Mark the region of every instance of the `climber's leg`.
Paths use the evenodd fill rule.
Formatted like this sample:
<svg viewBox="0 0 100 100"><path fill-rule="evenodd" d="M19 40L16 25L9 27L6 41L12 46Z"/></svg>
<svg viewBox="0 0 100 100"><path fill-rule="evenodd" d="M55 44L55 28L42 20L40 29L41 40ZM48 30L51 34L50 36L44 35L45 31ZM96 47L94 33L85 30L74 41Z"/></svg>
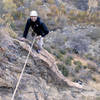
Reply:
<svg viewBox="0 0 100 100"><path fill-rule="evenodd" d="M43 43L44 45L43 38L42 36L41 38L37 40L38 49L37 50L38 54L43 48Z"/></svg>
<svg viewBox="0 0 100 100"><path fill-rule="evenodd" d="M41 37L38 42L39 49L42 49L43 47L43 37Z"/></svg>

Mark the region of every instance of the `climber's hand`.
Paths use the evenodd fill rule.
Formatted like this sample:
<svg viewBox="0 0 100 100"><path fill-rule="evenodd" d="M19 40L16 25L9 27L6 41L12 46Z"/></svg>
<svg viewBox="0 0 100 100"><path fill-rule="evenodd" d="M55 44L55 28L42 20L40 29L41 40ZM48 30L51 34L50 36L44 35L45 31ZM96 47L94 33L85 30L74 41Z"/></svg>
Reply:
<svg viewBox="0 0 100 100"><path fill-rule="evenodd" d="M40 35L36 37L36 40L39 40L41 37L41 35Z"/></svg>

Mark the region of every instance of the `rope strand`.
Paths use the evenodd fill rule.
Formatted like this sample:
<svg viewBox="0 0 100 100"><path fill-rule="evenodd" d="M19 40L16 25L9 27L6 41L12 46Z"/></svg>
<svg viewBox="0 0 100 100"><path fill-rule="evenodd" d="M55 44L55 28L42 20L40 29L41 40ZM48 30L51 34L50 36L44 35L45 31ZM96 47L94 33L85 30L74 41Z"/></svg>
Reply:
<svg viewBox="0 0 100 100"><path fill-rule="evenodd" d="M36 35L35 35L31 46L28 54L24 65L21 73L18 81L15 89L12 96L11 100L14 100L15 95L18 88L23 74L27 63L28 59L30 55L31 50L35 41L35 39Z"/></svg>

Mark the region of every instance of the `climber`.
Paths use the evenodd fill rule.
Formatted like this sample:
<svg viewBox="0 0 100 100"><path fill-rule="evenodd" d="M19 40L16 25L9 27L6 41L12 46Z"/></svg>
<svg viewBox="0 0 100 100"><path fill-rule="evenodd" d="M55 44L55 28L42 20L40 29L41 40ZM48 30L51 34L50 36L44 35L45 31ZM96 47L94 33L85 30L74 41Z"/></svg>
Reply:
<svg viewBox="0 0 100 100"><path fill-rule="evenodd" d="M27 21L23 35L23 38L21 39L26 39L27 37L28 32L30 27L32 28L33 32L32 31L32 35L33 37L36 33L36 42L39 48L36 50L38 54L43 47L43 39L49 32L48 28L47 27L43 21L41 21L41 19L38 15L37 11L34 10L30 12L30 18L27 19Z"/></svg>

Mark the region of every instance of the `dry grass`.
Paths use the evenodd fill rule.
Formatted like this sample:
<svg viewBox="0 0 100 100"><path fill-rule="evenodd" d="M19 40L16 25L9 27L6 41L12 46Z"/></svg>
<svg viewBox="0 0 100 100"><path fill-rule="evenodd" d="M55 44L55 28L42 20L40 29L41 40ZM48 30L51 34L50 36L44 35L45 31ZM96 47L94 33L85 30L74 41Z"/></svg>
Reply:
<svg viewBox="0 0 100 100"><path fill-rule="evenodd" d="M51 5L50 8L52 17L53 16L58 16L59 14L59 10L57 6L55 5Z"/></svg>
<svg viewBox="0 0 100 100"><path fill-rule="evenodd" d="M96 82L99 83L100 83L100 75L98 74L93 74L92 76L93 80L94 78Z"/></svg>
<svg viewBox="0 0 100 100"><path fill-rule="evenodd" d="M36 4L38 5L42 5L42 3L43 5L42 0L36 0Z"/></svg>
<svg viewBox="0 0 100 100"><path fill-rule="evenodd" d="M55 0L47 0L47 3L52 4L56 3L55 2Z"/></svg>
<svg viewBox="0 0 100 100"><path fill-rule="evenodd" d="M7 13L3 15L3 19L5 24L9 24L10 26L11 23L15 23L14 22L13 16L9 13Z"/></svg>
<svg viewBox="0 0 100 100"><path fill-rule="evenodd" d="M99 11L92 13L87 12L89 11L83 11L71 10L68 15L68 17L70 20L71 21L77 21L77 23L81 23L94 24L99 24L100 22L100 12L97 12Z"/></svg>
<svg viewBox="0 0 100 100"><path fill-rule="evenodd" d="M91 87L96 89L100 91L100 83L95 83L97 82L90 81L89 83L89 87L90 85Z"/></svg>
<svg viewBox="0 0 100 100"><path fill-rule="evenodd" d="M4 5L3 9L9 13L15 12L17 7L15 3L14 4L13 0L3 0L3 5Z"/></svg>
<svg viewBox="0 0 100 100"><path fill-rule="evenodd" d="M3 24L4 22L4 21L1 17L0 19L0 24Z"/></svg>
<svg viewBox="0 0 100 100"><path fill-rule="evenodd" d="M9 27L5 27L3 30L8 33L9 33L9 35L13 38L17 38L17 34Z"/></svg>

